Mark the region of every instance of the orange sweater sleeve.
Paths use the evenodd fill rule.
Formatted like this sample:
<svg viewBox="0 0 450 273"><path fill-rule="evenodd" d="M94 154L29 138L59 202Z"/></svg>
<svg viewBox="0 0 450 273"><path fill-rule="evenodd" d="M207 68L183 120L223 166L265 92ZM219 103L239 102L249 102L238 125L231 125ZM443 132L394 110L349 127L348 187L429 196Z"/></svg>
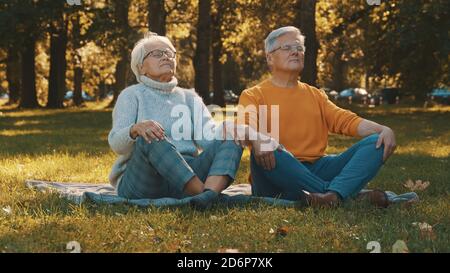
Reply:
<svg viewBox="0 0 450 273"><path fill-rule="evenodd" d="M239 99L238 110L238 116L237 123L240 124L250 125L253 129L258 129L258 110L259 100L253 89L247 89L242 92Z"/></svg>
<svg viewBox="0 0 450 273"><path fill-rule="evenodd" d="M329 131L336 134L341 134L349 136L357 137L358 135L357 130L358 126L363 119L354 113L348 110L343 109L337 106L329 100L327 95L323 91L319 90L322 99L325 117L328 128Z"/></svg>

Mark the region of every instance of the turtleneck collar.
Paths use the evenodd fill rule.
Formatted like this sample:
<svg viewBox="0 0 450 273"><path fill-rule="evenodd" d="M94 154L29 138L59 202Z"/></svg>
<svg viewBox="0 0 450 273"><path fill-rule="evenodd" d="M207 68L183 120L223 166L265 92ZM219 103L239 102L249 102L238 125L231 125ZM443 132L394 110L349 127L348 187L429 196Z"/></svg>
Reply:
<svg viewBox="0 0 450 273"><path fill-rule="evenodd" d="M140 83L141 83L153 89L166 93L172 93L177 85L178 83L177 78L173 77L172 77L171 81L167 82L159 82L152 79L144 75L139 76Z"/></svg>

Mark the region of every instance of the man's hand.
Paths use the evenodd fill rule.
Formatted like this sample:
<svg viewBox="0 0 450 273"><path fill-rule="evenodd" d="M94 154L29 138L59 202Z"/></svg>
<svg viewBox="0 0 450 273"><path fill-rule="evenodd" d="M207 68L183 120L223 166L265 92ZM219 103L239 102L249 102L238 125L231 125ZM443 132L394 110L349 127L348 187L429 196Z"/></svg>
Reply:
<svg viewBox="0 0 450 273"><path fill-rule="evenodd" d="M223 134L222 136L224 141L229 139L231 138L235 143L235 144L244 148L249 145L248 136L247 138L248 133L245 131L249 129L247 125L237 125L232 121L224 121L223 124ZM240 133L237 131L240 130Z"/></svg>
<svg viewBox="0 0 450 273"><path fill-rule="evenodd" d="M379 133L379 137L378 140L376 144L376 148L378 149L380 148L382 144L384 144L384 148L383 161L384 162L393 154L396 148L396 142L395 135L392 129L388 128L390 127L383 126L383 130Z"/></svg>
<svg viewBox="0 0 450 273"><path fill-rule="evenodd" d="M255 158L257 164L262 167L266 170L272 170L275 166L276 163L273 151L278 150L282 150L281 146L274 138L265 137L265 138L256 140L252 141L252 151Z"/></svg>

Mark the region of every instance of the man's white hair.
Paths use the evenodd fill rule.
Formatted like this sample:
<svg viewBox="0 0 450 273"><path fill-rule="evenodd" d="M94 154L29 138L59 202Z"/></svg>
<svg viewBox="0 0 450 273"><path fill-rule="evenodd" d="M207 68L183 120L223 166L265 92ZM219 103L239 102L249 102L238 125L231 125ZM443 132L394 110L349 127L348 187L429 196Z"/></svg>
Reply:
<svg viewBox="0 0 450 273"><path fill-rule="evenodd" d="M145 55L149 52L146 46L149 42L156 41L160 41L168 45L174 52L176 51L173 45L169 39L165 36L161 36L152 32L148 32L150 33L145 34L144 38L140 39L135 45L131 53L131 68L138 82L142 82L140 80L141 73L140 75L140 68L143 63Z"/></svg>
<svg viewBox="0 0 450 273"><path fill-rule="evenodd" d="M299 35L300 35L300 42L303 47L304 47L305 36L303 36L301 32L297 27L291 26L286 26L274 30L268 35L264 42L265 42L265 53L267 54L274 50L276 45L276 42L277 38L287 33L295 33Z"/></svg>

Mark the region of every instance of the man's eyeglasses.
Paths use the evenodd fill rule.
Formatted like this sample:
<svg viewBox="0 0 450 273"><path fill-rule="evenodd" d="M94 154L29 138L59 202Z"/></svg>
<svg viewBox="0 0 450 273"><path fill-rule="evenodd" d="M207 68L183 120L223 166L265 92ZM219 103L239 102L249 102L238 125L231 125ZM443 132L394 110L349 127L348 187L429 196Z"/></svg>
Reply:
<svg viewBox="0 0 450 273"><path fill-rule="evenodd" d="M162 50L158 49L148 52L144 57L143 60L144 60L149 56L153 57L158 58L158 59L163 57L163 55L165 55L169 58L174 58L176 54L177 53L169 49Z"/></svg>
<svg viewBox="0 0 450 273"><path fill-rule="evenodd" d="M278 50L282 50L284 52L289 52L294 51L301 52L305 52L305 47L302 45L295 44L293 45L283 45L269 52L270 53L272 53Z"/></svg>

